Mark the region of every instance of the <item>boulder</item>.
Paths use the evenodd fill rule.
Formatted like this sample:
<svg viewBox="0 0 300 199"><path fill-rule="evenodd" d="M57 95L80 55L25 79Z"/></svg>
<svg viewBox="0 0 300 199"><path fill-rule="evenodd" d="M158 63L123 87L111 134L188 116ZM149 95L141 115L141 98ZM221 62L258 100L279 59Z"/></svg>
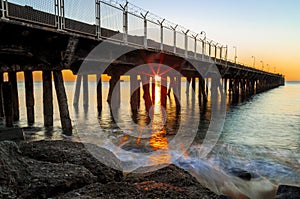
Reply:
<svg viewBox="0 0 300 199"><path fill-rule="evenodd" d="M89 144L85 145L81 143L68 141L38 141L34 142L24 142L20 144L20 151L25 155L33 159L55 163L69 163L79 165L84 167L90 171L96 176L98 177L98 182L105 183L116 181L120 181L123 175L121 171L121 164L119 160L115 157L113 153L105 149ZM97 158L94 157L88 150L92 150L97 152ZM107 166L102 163L101 158L107 162L111 167Z"/></svg>
<svg viewBox="0 0 300 199"><path fill-rule="evenodd" d="M165 190L163 189L169 190L168 194L172 194L172 196L176 192L182 196L184 195L187 198L218 198L218 195L217 195L208 189L204 187L198 182L196 178L186 171L172 164L152 172L145 173L141 173L135 172L131 173L126 176L125 181L137 184L143 185L146 189L159 190ZM162 197L165 196L165 191L161 191ZM154 192L156 197L160 196L158 192ZM141 168L138 170L140 171L143 169ZM150 187L154 187L153 189Z"/></svg>
<svg viewBox="0 0 300 199"><path fill-rule="evenodd" d="M80 143L76 143L67 141L49 141L27 142L20 143L19 148L15 142L4 141L0 143L0 198L205 198L219 198L216 194L205 188L192 176L187 172L173 165L158 166L155 171L144 173L139 172L135 173L130 173L125 176L119 170L107 166L102 163L103 160L107 161L113 167L117 168L120 164L118 160L111 152L92 145L87 146ZM89 150L101 151L96 158L89 153ZM138 168L142 171L144 168ZM145 168L147 172L150 169Z"/></svg>
<svg viewBox="0 0 300 199"><path fill-rule="evenodd" d="M300 187L298 186L281 185L278 188L276 196L276 199L299 199L300 197Z"/></svg>
<svg viewBox="0 0 300 199"><path fill-rule="evenodd" d="M228 173L232 175L240 178L247 181L250 181L253 176L251 173L242 169L236 168L232 168L228 170Z"/></svg>
<svg viewBox="0 0 300 199"><path fill-rule="evenodd" d="M68 163L53 163L45 162L23 157L17 146L14 142L5 141L0 143L0 198L15 198L14 195L18 198L45 198L53 196L60 192L67 192L74 189L77 189L86 185L96 182L96 177L84 167Z"/></svg>

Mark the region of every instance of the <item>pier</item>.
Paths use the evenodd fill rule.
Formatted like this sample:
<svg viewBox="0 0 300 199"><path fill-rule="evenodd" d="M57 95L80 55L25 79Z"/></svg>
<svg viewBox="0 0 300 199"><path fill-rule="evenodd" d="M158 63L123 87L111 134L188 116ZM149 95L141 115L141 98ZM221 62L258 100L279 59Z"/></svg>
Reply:
<svg viewBox="0 0 300 199"><path fill-rule="evenodd" d="M82 13L91 13L79 19L76 15L72 16L72 9L71 0L38 0L29 5L18 4L16 0L0 0L0 92L0 117L5 117L6 127L12 127L14 122L20 120L19 101L17 83L17 73L24 73L27 119L29 126L35 122L35 107L33 76L33 72L42 70L43 92L43 105L44 126L49 127L53 126L53 92L56 92L61 121L61 126L65 134L72 134L72 126L62 72L64 70L71 70L77 77L73 105L80 106L78 98L83 97L83 106L88 109L89 94L88 89L89 77L94 76L97 81L97 109L101 114L103 102L102 81L101 74L110 76L107 100L113 109L120 104L120 77L125 76L130 78L131 94L131 107L133 114L139 110L140 102L141 88L144 94L143 98L148 112L153 103L155 90L155 75L160 75L161 80L161 105L165 107L167 102L167 96L173 94L176 99L176 107L180 108L181 86L181 81L187 80L187 87L191 86L193 90L197 91L199 100L204 103L208 102L209 95L214 94L208 90L208 84L213 84L212 79L218 78L222 90L226 95L230 95L233 102L250 97L256 94L284 85L285 80L283 75L269 72L247 66L228 60L228 48L207 39L205 34L195 34L163 19L153 20L148 12L137 13L131 3L120 4L111 1L100 0L90 1L94 10L83 10ZM110 22L106 22L103 16L107 11L115 12L122 17L122 21L115 21L120 27L108 27ZM160 74L147 75L144 70L148 70L149 63L155 71L159 71L160 65L168 66L174 69ZM99 56L94 56L90 54L95 48L104 43L109 43L109 47ZM132 33L131 25L135 23L140 24L142 29L141 33ZM213 64L217 68L220 75L216 76L209 71ZM140 66L146 66L143 70L138 70L134 73L130 72ZM158 34L154 37L150 28L156 30ZM121 54L115 58L120 52L128 52ZM82 65L89 66L81 69ZM54 88L51 84L54 80Z"/></svg>

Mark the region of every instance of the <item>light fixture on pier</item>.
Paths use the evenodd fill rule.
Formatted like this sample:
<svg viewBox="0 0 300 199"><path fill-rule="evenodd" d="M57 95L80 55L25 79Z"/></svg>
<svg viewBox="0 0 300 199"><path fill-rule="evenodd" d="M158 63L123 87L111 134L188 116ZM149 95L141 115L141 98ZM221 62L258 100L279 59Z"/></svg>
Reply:
<svg viewBox="0 0 300 199"><path fill-rule="evenodd" d="M264 70L264 62L263 61L259 61L262 63L262 70Z"/></svg>
<svg viewBox="0 0 300 199"><path fill-rule="evenodd" d="M235 49L235 55L234 59L235 61L235 65L237 62L237 47L235 46L232 47Z"/></svg>
<svg viewBox="0 0 300 199"><path fill-rule="evenodd" d="M253 60L254 58L253 63L253 68L255 68L255 64L256 60L255 56L252 56Z"/></svg>

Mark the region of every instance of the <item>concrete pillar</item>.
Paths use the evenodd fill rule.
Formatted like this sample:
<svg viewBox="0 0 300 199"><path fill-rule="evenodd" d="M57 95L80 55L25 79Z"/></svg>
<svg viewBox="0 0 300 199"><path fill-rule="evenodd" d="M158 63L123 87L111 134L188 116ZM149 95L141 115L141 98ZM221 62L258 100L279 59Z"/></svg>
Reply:
<svg viewBox="0 0 300 199"><path fill-rule="evenodd" d="M3 93L2 95L3 91L2 93L3 78L3 73L0 73L0 118L3 118L4 116L3 101Z"/></svg>
<svg viewBox="0 0 300 199"><path fill-rule="evenodd" d="M72 125L71 120L69 114L68 103L63 80L62 73L61 71L53 71L54 80L57 97L59 108L60 115L62 128L65 134L72 135Z"/></svg>
<svg viewBox="0 0 300 199"><path fill-rule="evenodd" d="M14 120L13 111L13 99L12 101L13 96L12 93L13 91L11 82L4 82L2 86L3 93L5 93L5 95L3 95L4 107L6 123L6 127L13 127L13 118Z"/></svg>
<svg viewBox="0 0 300 199"><path fill-rule="evenodd" d="M102 111L102 83L101 74L99 75L97 75L97 103L98 115L99 113L99 116Z"/></svg>
<svg viewBox="0 0 300 199"><path fill-rule="evenodd" d="M161 106L166 107L167 97L167 78L166 76L162 76L161 79L161 97L160 95L161 99Z"/></svg>
<svg viewBox="0 0 300 199"><path fill-rule="evenodd" d="M78 106L80 94L81 83L82 77L81 75L77 75L75 89L73 104L74 106Z"/></svg>
<svg viewBox="0 0 300 199"><path fill-rule="evenodd" d="M12 95L13 111L13 120L15 121L19 121L19 101L18 94L17 79L16 72L10 72L8 73L9 79L10 83L11 81L12 91Z"/></svg>
<svg viewBox="0 0 300 199"><path fill-rule="evenodd" d="M192 88L195 95L196 91L196 82L195 84L196 80L196 77L192 77Z"/></svg>
<svg viewBox="0 0 300 199"><path fill-rule="evenodd" d="M139 83L137 79L137 75L131 75L130 78L130 94L131 92L130 100L131 108L133 113L137 113L139 106L139 94L140 90Z"/></svg>
<svg viewBox="0 0 300 199"><path fill-rule="evenodd" d="M120 81L120 75L118 74L114 74L116 75L112 75L110 80L109 83L109 91L107 100L109 104L114 106L115 108L119 107L120 103L120 84L119 79ZM112 100L112 95L114 91L116 94Z"/></svg>
<svg viewBox="0 0 300 199"><path fill-rule="evenodd" d="M44 121L44 125L45 127L49 127L53 126L53 97L52 78L52 72L50 71L44 71L42 72L43 80L43 103Z"/></svg>
<svg viewBox="0 0 300 199"><path fill-rule="evenodd" d="M88 85L88 75L83 75L83 104L84 108L87 108L89 105L89 92L88 88L89 90Z"/></svg>
<svg viewBox="0 0 300 199"><path fill-rule="evenodd" d="M186 80L187 80L186 83L186 94L189 95L190 88L190 84L192 79L191 77L187 77Z"/></svg>
<svg viewBox="0 0 300 199"><path fill-rule="evenodd" d="M152 105L152 102L150 94L150 77L146 76L141 76L142 83L143 87L143 98L145 102L145 105L147 112L149 111Z"/></svg>
<svg viewBox="0 0 300 199"><path fill-rule="evenodd" d="M226 96L227 94L227 88L228 84L227 86L228 82L228 79L226 78L224 78L224 91Z"/></svg>
<svg viewBox="0 0 300 199"><path fill-rule="evenodd" d="M151 91L152 93L151 94L152 98L152 102L155 103L155 91L156 87L155 89L156 86L155 79L156 78L152 77Z"/></svg>
<svg viewBox="0 0 300 199"><path fill-rule="evenodd" d="M181 101L181 76L176 76L175 78L175 82L173 88L174 96L176 104L176 108L179 109L181 105L180 103Z"/></svg>
<svg viewBox="0 0 300 199"><path fill-rule="evenodd" d="M24 72L25 80L25 87L26 99L27 117L28 124L31 125L34 123L34 93L33 82L33 78L32 71L26 71Z"/></svg>

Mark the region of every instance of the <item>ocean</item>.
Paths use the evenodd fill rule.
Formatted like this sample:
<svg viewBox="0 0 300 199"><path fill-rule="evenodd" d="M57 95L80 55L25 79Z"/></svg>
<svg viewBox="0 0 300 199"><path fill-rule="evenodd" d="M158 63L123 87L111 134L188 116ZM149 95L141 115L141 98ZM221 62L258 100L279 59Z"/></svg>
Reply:
<svg viewBox="0 0 300 199"><path fill-rule="evenodd" d="M212 109L209 103L205 106L199 105L198 92L186 94L186 83L182 81L181 100L181 108L179 113L176 109L175 97L168 98L166 110L159 107L159 99L155 98L155 105L152 110L154 115L149 120L142 99L139 113L133 117L130 106L130 83L125 81L121 83L121 100L120 107L112 114L106 99L108 91L108 82L103 82L103 109L101 114L98 118L96 102L96 82L89 82L89 107L85 109L82 104L82 94L77 108L72 107L73 101L75 82L64 82L68 98L70 114L74 128L74 136L66 136L62 134L56 97L54 91L54 128L43 128L42 82L34 82L35 110L35 124L28 128L26 117L25 86L23 82L18 82L20 115L20 121L14 125L24 129L26 140L58 140L63 139L93 143L110 150L120 159L124 162L124 170L129 172L141 167L149 166L153 169L157 165L172 163L188 171L193 175L204 185L219 194L223 194L229 191L240 192L252 198L263 198L272 192L276 186L282 184L300 186L300 82L288 82L284 86L261 93L237 104L232 104L227 100L225 121L222 125L222 131L214 139L210 148L206 148L202 145L212 122ZM231 172L238 169L252 173L252 178L249 182L235 177ZM3 120L0 128L4 128ZM202 150L207 150L204 156Z"/></svg>

